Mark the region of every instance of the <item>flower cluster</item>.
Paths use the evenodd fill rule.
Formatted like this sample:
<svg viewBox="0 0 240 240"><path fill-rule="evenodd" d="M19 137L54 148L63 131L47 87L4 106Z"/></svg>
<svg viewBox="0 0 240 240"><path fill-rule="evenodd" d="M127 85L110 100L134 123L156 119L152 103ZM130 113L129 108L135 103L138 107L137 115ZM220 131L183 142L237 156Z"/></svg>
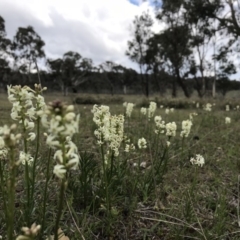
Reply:
<svg viewBox="0 0 240 240"><path fill-rule="evenodd" d="M109 136L108 140L110 149L114 152L114 156L118 156L119 154L119 149L121 144L123 140L124 134L124 116L122 115L113 115L115 116L111 116L110 121Z"/></svg>
<svg viewBox="0 0 240 240"><path fill-rule="evenodd" d="M165 121L162 120L161 116L155 116L154 120L156 125L155 133L157 134L161 134L159 133L163 134L165 131Z"/></svg>
<svg viewBox="0 0 240 240"><path fill-rule="evenodd" d="M189 118L192 122L194 116L195 116L199 115L195 112L189 114Z"/></svg>
<svg viewBox="0 0 240 240"><path fill-rule="evenodd" d="M135 150L135 146L132 142L132 144L126 144L124 151L127 152L131 152L129 151Z"/></svg>
<svg viewBox="0 0 240 240"><path fill-rule="evenodd" d="M10 148L14 148L19 142L21 138L21 134L19 134L15 133L17 126L18 125L14 124L9 127L6 125L5 125L2 127L0 127L0 160L5 159L6 159L7 156ZM19 161L16 163L19 164Z"/></svg>
<svg viewBox="0 0 240 240"><path fill-rule="evenodd" d="M41 95L44 90L46 90L46 88L42 88L41 85L35 84L35 90L34 90L27 86L22 87L17 85L15 86L7 86L8 90L8 100L12 103L11 118L16 121L20 121L18 122L23 125L24 131L29 136L26 140L31 141L35 140L36 136L34 132L28 132L32 130L33 130L35 125L34 122L37 118L38 116L38 112L41 112L45 107L45 102L43 96Z"/></svg>
<svg viewBox="0 0 240 240"><path fill-rule="evenodd" d="M225 120L225 124L230 124L231 122L231 118L230 117L226 117Z"/></svg>
<svg viewBox="0 0 240 240"><path fill-rule="evenodd" d="M76 115L74 112L74 106L70 105L68 106L59 101L56 101L49 104L49 106L45 110L42 116L41 120L44 127L48 129L47 139L46 142L48 146L56 150L54 157L58 164L54 168L54 174L61 179L65 177L66 172L70 169L75 170L79 163L79 156L77 147L71 140L74 134L78 132L79 128L79 121L80 115Z"/></svg>
<svg viewBox="0 0 240 240"><path fill-rule="evenodd" d="M147 148L147 142L145 138L140 138L138 141L138 147L139 149L143 149Z"/></svg>
<svg viewBox="0 0 240 240"><path fill-rule="evenodd" d="M226 105L226 111L230 111L230 106L228 105Z"/></svg>
<svg viewBox="0 0 240 240"><path fill-rule="evenodd" d="M146 115L147 113L147 108L143 107L140 109L141 114Z"/></svg>
<svg viewBox="0 0 240 240"><path fill-rule="evenodd" d="M133 110L134 104L133 103L129 103L125 102L123 105L125 108L126 106L126 116L130 118Z"/></svg>
<svg viewBox="0 0 240 240"><path fill-rule="evenodd" d="M189 134L192 126L192 121L190 120L186 120L182 121L182 130L180 134L181 137L188 137Z"/></svg>
<svg viewBox="0 0 240 240"><path fill-rule="evenodd" d="M165 111L166 114L172 113L176 110L173 108L166 108Z"/></svg>
<svg viewBox="0 0 240 240"><path fill-rule="evenodd" d="M12 119L18 121L23 124L24 128L27 130L32 130L34 127L34 121L36 118L36 113L35 109L33 105L34 93L32 89L27 86L22 87L20 86L7 86L8 90L8 99L12 104L13 106L10 114Z"/></svg>
<svg viewBox="0 0 240 240"><path fill-rule="evenodd" d="M97 138L98 144L100 145L104 145L102 144L107 143L109 147L113 152L115 157L119 155L119 148L124 138L124 116L122 115L115 116L111 116L111 113L109 111L109 107L103 105L99 107L95 104L93 107L92 113L94 114L93 121L97 124L98 128L94 132L94 133Z"/></svg>
<svg viewBox="0 0 240 240"><path fill-rule="evenodd" d="M205 163L205 160L203 156L199 154L196 154L195 158L192 157L190 160L191 163L202 167Z"/></svg>
<svg viewBox="0 0 240 240"><path fill-rule="evenodd" d="M150 121L151 116L152 118L157 108L157 104L154 102L150 102L150 104L148 110L148 118Z"/></svg>
<svg viewBox="0 0 240 240"><path fill-rule="evenodd" d="M173 137L171 136L176 136L176 134L177 126L175 122L170 122L165 125L166 129L166 136Z"/></svg>
<svg viewBox="0 0 240 240"><path fill-rule="evenodd" d="M16 238L16 240L29 240L34 239L37 235L41 228L41 226L40 225L36 225L35 223L33 224L32 224L31 228L26 227L22 227L22 231L24 232L24 235L21 235Z"/></svg>
<svg viewBox="0 0 240 240"><path fill-rule="evenodd" d="M31 165L33 162L33 157L28 153L26 153L22 151L20 151L20 155L19 158L20 162L24 165L27 163L29 165Z"/></svg>
<svg viewBox="0 0 240 240"><path fill-rule="evenodd" d="M210 103L207 103L204 107L205 112L206 111L210 111L208 112L212 111L212 106L214 106Z"/></svg>

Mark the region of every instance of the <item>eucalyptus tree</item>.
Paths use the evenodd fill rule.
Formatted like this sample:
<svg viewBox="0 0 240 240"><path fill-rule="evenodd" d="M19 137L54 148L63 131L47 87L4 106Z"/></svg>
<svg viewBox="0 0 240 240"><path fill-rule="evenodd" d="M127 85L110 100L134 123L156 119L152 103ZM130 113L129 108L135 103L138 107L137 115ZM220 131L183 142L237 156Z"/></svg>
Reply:
<svg viewBox="0 0 240 240"><path fill-rule="evenodd" d="M147 43L148 45L148 49L146 53L146 63L148 68L148 72L151 74L160 94L162 95L166 90L167 86L168 85L166 81L170 79L168 79L168 74L165 73L167 72L171 72L171 67L168 61L165 61L164 56L164 49L161 48L161 44L159 41L159 34L155 34L151 37L150 37Z"/></svg>
<svg viewBox="0 0 240 240"><path fill-rule="evenodd" d="M74 90L80 85L89 80L89 74L90 74L93 67L92 64L93 66L92 60L88 58L82 58L82 56L77 52L69 51L64 54L62 58L54 59L48 59L47 62L51 74L54 82L58 84L61 88L62 91L65 97L67 95L69 87L70 87Z"/></svg>
<svg viewBox="0 0 240 240"><path fill-rule="evenodd" d="M216 79L225 77L236 72L233 57L238 51L239 46L237 41L239 24L238 25L239 13L239 6L236 0L234 4L232 0L215 0L211 1L207 0L195 0L189 1L185 0L183 5L186 11L185 15L189 24L193 27L192 32L193 46L197 49L197 53L199 62L198 68L202 78L202 95L204 95L204 81L205 77L204 74L207 70L211 70L213 76L212 95L214 98L216 94Z"/></svg>
<svg viewBox="0 0 240 240"><path fill-rule="evenodd" d="M133 39L130 41L128 41L128 50L126 51L126 55L133 61L137 63L139 65L141 80L142 87L143 91L148 98L149 94L149 85L147 73L148 69L146 62L146 57L148 46L147 42L152 35L152 33L151 28L153 24L153 20L149 14L148 12L143 12L141 16L136 16L133 22L133 30L132 28Z"/></svg>
<svg viewBox="0 0 240 240"><path fill-rule="evenodd" d="M10 53L11 47L12 45L11 40L6 37L7 33L6 35L5 24L5 20L0 15L0 57L3 57L4 54L9 53Z"/></svg>
<svg viewBox="0 0 240 240"><path fill-rule="evenodd" d="M11 71L11 69L9 65L9 61L12 57L12 53L11 48L12 48L12 44L11 40L7 38L7 36L5 28L5 22L4 18L0 16L0 83L2 86L7 83L8 79L7 81L9 75Z"/></svg>
<svg viewBox="0 0 240 240"><path fill-rule="evenodd" d="M37 68L37 60L45 57L45 53L43 48L45 45L44 41L41 38L35 31L33 27L29 26L25 28L19 27L14 37L13 42L13 47L15 51L15 60L16 60L20 70L24 73L28 75L29 79L30 82L31 80L31 74L32 70Z"/></svg>
<svg viewBox="0 0 240 240"><path fill-rule="evenodd" d="M112 61L106 61L102 63L98 66L99 68L99 70L104 79L108 84L110 88L111 94L112 95L114 95L115 85L114 83L116 78L116 73L115 69L116 69L118 65Z"/></svg>
<svg viewBox="0 0 240 240"><path fill-rule="evenodd" d="M188 46L192 53L186 58L190 58L188 75L189 74L193 75L196 82L196 88L200 97L204 96L206 91L205 80L209 73L213 77L212 86L212 95L215 96L216 88L216 80L223 74L228 75L235 72L234 61L230 58L234 55L232 51L238 52L237 48L239 47L236 38L238 31L239 23L238 25L239 15L237 1L234 2L230 0L176 0L161 0L162 4L161 9L158 10L157 18L166 23L168 28L172 28L174 26L183 26L183 25L189 29L189 41ZM201 80L199 82L199 75Z"/></svg>
<svg viewBox="0 0 240 240"><path fill-rule="evenodd" d="M165 24L165 29L158 34L154 34L156 39L161 58L166 62L165 66L168 66L169 73L175 75L175 81L173 81L173 90L172 94L175 98L176 94L176 82L181 87L186 97L190 97L190 93L185 83L185 79L191 72L192 61L191 34L191 30L187 22L185 21L182 10L182 0L162 0L162 8L156 16L158 20Z"/></svg>
<svg viewBox="0 0 240 240"><path fill-rule="evenodd" d="M210 52L212 47L211 43L215 35L216 29L214 21L210 16L216 9L209 7L208 3L202 3L201 0L196 0L190 1L184 0L182 6L184 10L184 14L183 15L185 19L191 29L191 43L193 50L195 62L192 66L192 74L196 82L196 89L198 93L199 97L203 97L206 93L206 72L208 71L211 64L211 60L209 52Z"/></svg>

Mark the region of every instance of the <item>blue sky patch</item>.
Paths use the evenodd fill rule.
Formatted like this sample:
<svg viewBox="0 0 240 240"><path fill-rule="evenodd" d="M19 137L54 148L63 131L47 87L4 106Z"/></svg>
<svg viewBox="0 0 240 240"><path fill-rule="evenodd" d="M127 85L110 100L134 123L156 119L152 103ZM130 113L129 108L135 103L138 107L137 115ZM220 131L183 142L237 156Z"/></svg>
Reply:
<svg viewBox="0 0 240 240"><path fill-rule="evenodd" d="M130 0L128 1L134 5L139 6L139 4L138 0Z"/></svg>

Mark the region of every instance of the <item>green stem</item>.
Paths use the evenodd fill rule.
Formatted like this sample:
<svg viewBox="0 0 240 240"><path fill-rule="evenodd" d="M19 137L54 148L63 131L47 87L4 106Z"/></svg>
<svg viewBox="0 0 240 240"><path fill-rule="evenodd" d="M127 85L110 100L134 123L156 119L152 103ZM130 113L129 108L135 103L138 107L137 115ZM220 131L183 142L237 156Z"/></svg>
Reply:
<svg viewBox="0 0 240 240"><path fill-rule="evenodd" d="M61 217L62 213L63 206L63 202L64 194L67 182L67 172L66 175L65 179L61 179L61 184L59 196L58 203L58 211L55 225L55 229L54 240L58 240L58 230ZM62 147L61 147L63 154L63 164L65 167L67 159L66 156L65 139L64 137L61 137L60 142L62 143Z"/></svg>
<svg viewBox="0 0 240 240"><path fill-rule="evenodd" d="M109 197L108 188L108 182L106 169L105 164L104 154L103 145L101 145L101 149L102 161L103 168L104 182L103 186L105 187L106 200L107 208L107 215L109 215L110 207Z"/></svg>
<svg viewBox="0 0 240 240"><path fill-rule="evenodd" d="M37 134L36 139L37 137L36 142L36 149L33 163L32 174L32 181L31 198L31 209L35 208L34 207L34 199L35 183L35 179L36 165L39 149L39 145L40 129L40 119L38 116L37 123Z"/></svg>
<svg viewBox="0 0 240 240"><path fill-rule="evenodd" d="M55 225L55 229L54 240L58 240L58 230L61 217L62 213L63 205L64 194L65 188L65 183L67 183L63 180L61 180L61 186L59 196L58 210L57 217Z"/></svg>
<svg viewBox="0 0 240 240"><path fill-rule="evenodd" d="M28 163L29 162L25 161L25 183L27 191L26 198L26 202L27 206L25 210L25 220L28 226L30 225L30 189L29 172ZM28 152L27 142L26 137L26 129L24 125L24 119L22 116L23 132L24 149L25 154L29 153Z"/></svg>
<svg viewBox="0 0 240 240"><path fill-rule="evenodd" d="M5 187L3 186L6 186L6 183L5 183L3 174L4 170L2 166L2 162L0 159L0 187L2 195L3 203L4 207L5 219L6 221L8 217L7 206L6 197L5 197L7 192L6 191Z"/></svg>
<svg viewBox="0 0 240 240"><path fill-rule="evenodd" d="M11 148L10 155L11 162L10 165L10 176L8 188L9 192L7 193L9 194L8 199L8 217L7 234L7 238L8 240L12 240L13 238L13 234L15 218L14 216L15 206L15 186L16 170L15 158L14 150L12 149Z"/></svg>
<svg viewBox="0 0 240 240"><path fill-rule="evenodd" d="M48 158L47 165L46 180L44 190L43 208L42 215L42 221L41 230L43 234L45 227L45 220L46 206L47 196L47 192L48 184L50 177L49 172L50 174L50 159L52 151L51 147L50 149L49 147Z"/></svg>

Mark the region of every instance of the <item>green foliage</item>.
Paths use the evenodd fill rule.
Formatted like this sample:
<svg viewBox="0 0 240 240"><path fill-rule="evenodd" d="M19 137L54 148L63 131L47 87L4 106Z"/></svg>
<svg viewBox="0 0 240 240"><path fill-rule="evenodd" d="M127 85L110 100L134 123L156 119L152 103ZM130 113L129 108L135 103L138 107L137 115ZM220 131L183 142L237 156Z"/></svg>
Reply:
<svg viewBox="0 0 240 240"><path fill-rule="evenodd" d="M236 192L237 176L240 164L236 161L239 151L237 143L240 139L238 134L239 128L238 124L239 111L233 109L237 107L238 102L216 102L212 112L206 112L202 108L207 102L201 102L198 110L195 103L184 99L180 100L164 99L154 99L158 106L155 116L161 115L164 121L169 122L175 121L178 127L176 136L169 139L164 135L155 134L156 125L152 117L149 121L147 116L140 115L140 106L148 107L149 103L146 99L141 105L135 106L131 117L125 119L125 134L136 147L136 151L124 152L127 139L121 144L119 157L109 155L108 165L103 164L101 151L93 133L97 126L92 123L92 116L90 109L80 110L81 114L80 133L73 137L73 141L78 145L80 152L80 161L79 168L70 172L68 178L67 188L62 200L62 216L58 224L69 239L95 239L97 235L103 239L119 237L126 239L138 238L143 239L151 238L184 239L184 236L203 239L222 238L225 234L232 239L238 239L237 211L233 201L237 201ZM55 163L53 150L49 152L41 133L38 159L36 163L36 172L34 196L34 208L28 218L28 225L23 214L28 206L21 201L26 199L23 179L24 167L20 165L16 173L16 204L15 212L17 219L14 223L15 232L20 235L20 228L24 225L29 227L34 222L41 224L43 228L36 239L44 239L55 232L54 221L58 208L56 204L61 185L52 172ZM188 119L193 110L199 114L193 118L193 126L189 136L183 140L180 135L182 121ZM0 192L5 192L5 181L12 176L11 171L7 171L9 162L1 159L0 166ZM198 153L204 156L206 163L203 167L193 166L189 160ZM123 113L122 104L111 105L111 115ZM142 137L147 139L147 149L141 149L137 148L137 140ZM3 205L8 195L0 194L0 208L4 210ZM5 236L7 226L3 223L0 227L0 235ZM233 122L229 125L225 124L225 116L230 116ZM168 114L164 113L166 108L175 107L175 111ZM230 111L226 113L225 108L226 103L230 104ZM6 213L2 210L0 219L6 219ZM103 144L103 154L108 148L108 144ZM30 144L29 148L34 151L35 146ZM170 140L170 147L166 145L166 140Z"/></svg>

